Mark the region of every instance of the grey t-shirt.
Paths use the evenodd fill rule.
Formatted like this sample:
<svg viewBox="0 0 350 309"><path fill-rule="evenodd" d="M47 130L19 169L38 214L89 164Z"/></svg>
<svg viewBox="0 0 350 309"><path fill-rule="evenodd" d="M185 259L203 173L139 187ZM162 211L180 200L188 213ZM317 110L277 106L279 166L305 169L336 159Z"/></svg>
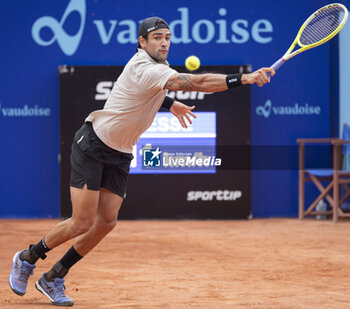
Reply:
<svg viewBox="0 0 350 309"><path fill-rule="evenodd" d="M178 73L170 68L168 62L159 63L152 59L145 50L139 49L137 53L132 57L125 67L115 84L108 99L107 100L103 109L92 112L85 120L92 122L94 130L99 138L108 146L119 151L127 153L132 153L133 145L135 145L142 133L150 127L156 114L161 106L167 92L163 88L171 76Z"/></svg>

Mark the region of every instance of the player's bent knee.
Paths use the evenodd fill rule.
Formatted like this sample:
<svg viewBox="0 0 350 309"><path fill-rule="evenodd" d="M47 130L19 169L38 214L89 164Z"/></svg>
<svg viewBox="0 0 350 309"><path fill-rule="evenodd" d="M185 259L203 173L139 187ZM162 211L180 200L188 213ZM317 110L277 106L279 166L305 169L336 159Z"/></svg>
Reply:
<svg viewBox="0 0 350 309"><path fill-rule="evenodd" d="M114 220L113 221L109 221L105 222L104 227L104 229L109 231L113 230L116 225L116 222L118 221Z"/></svg>
<svg viewBox="0 0 350 309"><path fill-rule="evenodd" d="M113 230L116 225L117 220L115 219L116 220L107 221L103 220L99 220L97 225L99 230L106 232L109 232Z"/></svg>
<svg viewBox="0 0 350 309"><path fill-rule="evenodd" d="M73 228L75 236L77 236L86 233L91 228L93 224L93 220L74 220L73 224Z"/></svg>
<svg viewBox="0 0 350 309"><path fill-rule="evenodd" d="M116 225L117 221L116 220L112 220L114 221L107 222L106 226L108 230L111 230L109 231L113 230Z"/></svg>

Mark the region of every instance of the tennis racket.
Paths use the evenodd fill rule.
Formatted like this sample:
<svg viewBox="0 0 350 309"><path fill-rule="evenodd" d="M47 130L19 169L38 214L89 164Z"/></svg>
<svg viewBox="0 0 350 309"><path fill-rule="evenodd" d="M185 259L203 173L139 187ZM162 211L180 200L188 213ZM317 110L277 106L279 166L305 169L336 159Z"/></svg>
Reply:
<svg viewBox="0 0 350 309"><path fill-rule="evenodd" d="M335 36L342 29L346 22L348 17L348 9L343 5L338 3L334 3L324 6L315 12L304 22L291 46L283 56L271 66L275 71L283 65L288 60L304 51L320 45L326 42ZM300 48L292 52L298 44Z"/></svg>

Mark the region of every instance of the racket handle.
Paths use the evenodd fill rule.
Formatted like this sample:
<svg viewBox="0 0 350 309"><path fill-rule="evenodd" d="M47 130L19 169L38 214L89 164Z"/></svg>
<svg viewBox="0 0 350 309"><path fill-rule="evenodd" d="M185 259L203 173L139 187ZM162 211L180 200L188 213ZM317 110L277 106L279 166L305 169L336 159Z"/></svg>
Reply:
<svg viewBox="0 0 350 309"><path fill-rule="evenodd" d="M279 68L286 62L283 58L280 58L279 60L274 63L271 67L272 68L276 71ZM269 73L266 74L270 77L272 75Z"/></svg>

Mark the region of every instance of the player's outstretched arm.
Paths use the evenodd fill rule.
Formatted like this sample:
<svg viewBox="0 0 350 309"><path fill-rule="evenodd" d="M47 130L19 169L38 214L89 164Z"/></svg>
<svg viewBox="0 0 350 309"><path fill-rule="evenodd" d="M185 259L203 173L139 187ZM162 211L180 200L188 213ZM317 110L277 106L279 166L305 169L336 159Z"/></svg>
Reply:
<svg viewBox="0 0 350 309"><path fill-rule="evenodd" d="M229 81L233 82L233 86L238 86L246 84L252 84L257 83L260 87L269 82L270 82L270 77L266 74L269 72L272 77L275 73L272 68L262 68L250 74L237 74L231 75L235 78L230 79L230 75L206 73L207 74L181 74L183 73L176 74L169 79L164 88L169 90L178 91L176 90L190 91L213 92L218 92L223 91L229 89ZM240 76L237 81L236 76Z"/></svg>

